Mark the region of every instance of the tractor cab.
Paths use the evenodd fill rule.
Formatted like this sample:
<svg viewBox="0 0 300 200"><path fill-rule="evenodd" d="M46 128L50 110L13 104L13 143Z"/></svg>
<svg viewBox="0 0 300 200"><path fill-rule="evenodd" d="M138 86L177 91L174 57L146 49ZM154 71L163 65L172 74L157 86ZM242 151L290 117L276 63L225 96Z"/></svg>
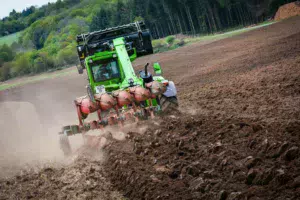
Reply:
<svg viewBox="0 0 300 200"><path fill-rule="evenodd" d="M110 92L116 90L120 88L120 83L124 79L123 70L121 65L114 51L110 52L100 52L95 54L95 55L87 58L85 64L89 80L88 90L91 90L87 92L96 94L106 92Z"/></svg>
<svg viewBox="0 0 300 200"><path fill-rule="evenodd" d="M133 78L135 83L139 82L134 73L131 63L133 61L137 58L137 54L135 49L126 42L124 38L121 37L113 40L112 42L108 42L100 45L106 48L106 51L101 51L87 57L84 65L87 71L88 76L89 80L88 91L89 94L96 93L111 92L119 89L128 87L129 79Z"/></svg>

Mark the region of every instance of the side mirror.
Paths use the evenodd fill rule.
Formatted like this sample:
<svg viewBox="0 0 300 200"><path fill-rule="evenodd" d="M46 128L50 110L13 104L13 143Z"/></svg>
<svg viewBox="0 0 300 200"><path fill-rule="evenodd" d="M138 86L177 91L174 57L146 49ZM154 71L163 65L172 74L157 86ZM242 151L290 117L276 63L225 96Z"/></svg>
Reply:
<svg viewBox="0 0 300 200"><path fill-rule="evenodd" d="M161 67L159 63L154 63L153 66L154 71L156 75L162 75L162 72Z"/></svg>

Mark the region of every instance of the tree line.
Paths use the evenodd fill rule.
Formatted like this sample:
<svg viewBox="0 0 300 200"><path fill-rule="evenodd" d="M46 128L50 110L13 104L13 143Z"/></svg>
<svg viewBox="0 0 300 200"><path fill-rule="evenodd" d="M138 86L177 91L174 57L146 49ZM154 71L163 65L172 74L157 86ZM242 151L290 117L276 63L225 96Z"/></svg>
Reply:
<svg viewBox="0 0 300 200"><path fill-rule="evenodd" d="M131 22L138 17L145 20L153 33L154 37L163 37L167 35L181 33L195 34L198 33L211 33L235 26L251 24L263 21L273 16L280 5L297 0L205 0L120 0L116 1L112 0L106 0L95 15L93 21L90 25L92 30L104 28L114 25L118 25ZM39 8L32 6L27 8L20 12L12 11L9 16L0 20L0 37L23 30L38 20L46 16L58 14L62 9L69 8L85 0L59 0L54 3L49 3Z"/></svg>
<svg viewBox="0 0 300 200"><path fill-rule="evenodd" d="M119 0L116 4L112 5L103 6L94 17L90 27L91 31L102 29L112 26L119 25L131 22L135 20L141 19L145 20L154 38L159 38L181 33L184 34L204 34L217 32L234 27L247 25L261 22L274 16L279 6L296 0L209 0L127 0L123 1Z"/></svg>
<svg viewBox="0 0 300 200"><path fill-rule="evenodd" d="M59 0L54 3L49 3L39 8L32 6L25 9L21 12L12 11L9 16L0 20L0 36L13 33L22 30L19 40L10 46L6 45L0 45L0 82L13 77L28 74L33 74L63 67L67 65L75 65L78 61L76 50L76 35L85 32L98 30L129 23L136 21L144 20L149 28L154 39L176 34L208 34L223 31L235 27L241 27L260 22L273 17L277 11L278 7L294 0L63 0Z"/></svg>

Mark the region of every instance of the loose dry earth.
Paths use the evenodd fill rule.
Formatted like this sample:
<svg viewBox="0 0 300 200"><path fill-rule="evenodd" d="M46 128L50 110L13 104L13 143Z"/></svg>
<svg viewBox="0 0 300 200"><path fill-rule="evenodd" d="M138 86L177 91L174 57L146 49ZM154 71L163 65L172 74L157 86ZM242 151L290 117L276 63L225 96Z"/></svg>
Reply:
<svg viewBox="0 0 300 200"><path fill-rule="evenodd" d="M83 153L66 161L57 150L56 128L63 124L74 123L76 117L72 102L73 98L84 94L84 78L73 74L65 77L22 86L1 94L0 99L2 108L6 110L5 115L1 114L1 170L3 175L16 173L10 166L20 170L25 163L28 170L24 170L19 175L0 180L0 199L123 199L216 199L220 200L251 199L300 199L300 30L300 18L296 17L256 30L241 35L207 44L195 44L172 51L141 58L134 64L140 68L147 62L159 61L163 67L165 76L177 84L182 115L169 115L137 125L144 128L130 131L126 139L122 141L111 139L100 156ZM41 169L31 169L32 160L39 162ZM11 102L26 102L21 108ZM29 122L38 126L37 132L33 130ZM29 106L29 111L24 114L24 105ZM14 153L13 158L10 153L18 151L24 154ZM23 130L23 123L28 126ZM13 112L15 108L20 111Z"/></svg>
<svg viewBox="0 0 300 200"><path fill-rule="evenodd" d="M289 18L295 16L299 16L300 14L300 1L296 1L296 2L289 3L284 5L279 8L276 14L274 19L277 21Z"/></svg>

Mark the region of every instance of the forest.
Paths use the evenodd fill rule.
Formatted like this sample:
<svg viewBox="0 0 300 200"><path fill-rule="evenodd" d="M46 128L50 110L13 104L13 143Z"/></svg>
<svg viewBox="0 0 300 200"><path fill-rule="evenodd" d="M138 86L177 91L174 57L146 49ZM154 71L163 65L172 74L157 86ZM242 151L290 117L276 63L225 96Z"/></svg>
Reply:
<svg viewBox="0 0 300 200"><path fill-rule="evenodd" d="M198 35L211 34L237 27L243 27L265 21L273 18L279 6L294 1L292 0L63 0L59 0L54 3L49 3L40 7L33 6L26 8L21 12L11 11L8 16L0 20L0 36L3 36L22 31L18 41L14 42L11 46L6 45L0 46L0 81L27 74L33 74L60 68L69 65L75 65L78 61L75 50L76 44L75 39L76 35L85 32L97 30L141 20L145 21L154 39L177 34Z"/></svg>

